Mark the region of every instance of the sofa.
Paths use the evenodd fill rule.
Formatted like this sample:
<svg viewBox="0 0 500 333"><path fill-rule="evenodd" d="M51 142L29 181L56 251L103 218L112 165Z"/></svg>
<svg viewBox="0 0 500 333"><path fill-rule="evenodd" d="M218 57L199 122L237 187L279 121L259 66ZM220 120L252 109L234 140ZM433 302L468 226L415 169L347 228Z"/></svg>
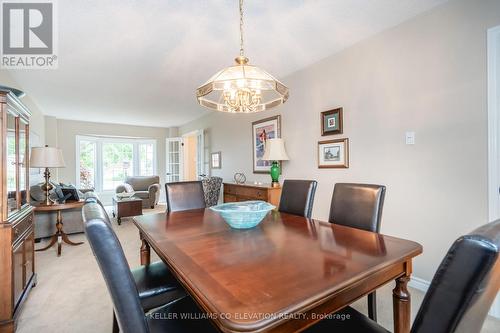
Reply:
<svg viewBox="0 0 500 333"><path fill-rule="evenodd" d="M34 231L36 240L52 236L56 231L56 226L57 212L35 212ZM64 226L63 227L64 232L67 234L79 233L84 232L84 228L81 210L81 208L75 208L61 211ZM40 183L39 185L34 185L30 187L30 203L33 207L45 202L45 194L41 187ZM94 197L99 200L93 189L86 189L84 190L79 190L79 195L81 199L85 199L89 197Z"/></svg>
<svg viewBox="0 0 500 333"><path fill-rule="evenodd" d="M130 176L125 179L123 184L119 185L116 189L116 193L129 192L135 192L135 196L142 199L142 208L154 208L158 202L160 193L160 184L159 176Z"/></svg>

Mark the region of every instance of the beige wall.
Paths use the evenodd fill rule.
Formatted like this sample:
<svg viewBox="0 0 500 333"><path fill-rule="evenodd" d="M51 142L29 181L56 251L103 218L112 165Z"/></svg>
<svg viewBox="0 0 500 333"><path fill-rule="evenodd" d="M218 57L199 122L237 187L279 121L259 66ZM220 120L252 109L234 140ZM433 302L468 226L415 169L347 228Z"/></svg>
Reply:
<svg viewBox="0 0 500 333"><path fill-rule="evenodd" d="M157 151L157 172L160 177L161 184L164 184L166 171L165 149L166 137L177 134L175 129L153 127L131 126L127 125L111 124L78 121L59 119L52 117L46 117L46 123L47 143L52 146L56 146L62 149L66 165L66 168L59 169L57 175L59 181L76 183L76 135L95 135L116 136L140 138L155 139L157 143L156 147Z"/></svg>
<svg viewBox="0 0 500 333"><path fill-rule="evenodd" d="M444 253L456 237L487 221L487 116L486 29L500 24L500 1L493 0L469 1L456 0L445 4L282 79L290 87L291 97L286 104L275 111L254 115L238 115L213 113L180 128L182 134L198 128L207 128L207 142L213 151L222 151L222 169L211 172L230 180L235 172L244 172L249 180L268 180L269 176L252 174L251 121L278 114L282 114L282 130L290 160L284 163L284 178L306 178L319 180L313 216L322 219L327 219L333 187L336 182L363 182L384 184L388 187L381 232L418 241L424 246L424 254L415 260L414 276L430 280ZM317 142L321 139L348 137L350 141L350 169L317 169ZM344 107L344 135L320 137L320 112L339 106ZM405 131L416 131L416 145L405 145Z"/></svg>
<svg viewBox="0 0 500 333"><path fill-rule="evenodd" d="M17 83L6 70L0 70L0 85L19 89L26 92L26 94L21 100L28 108L31 111L32 115L30 122L31 131L36 133L40 140L40 144L44 144L45 140L45 130L44 117L41 110L37 106L32 99L30 95L29 91L25 91L22 87L20 87Z"/></svg>

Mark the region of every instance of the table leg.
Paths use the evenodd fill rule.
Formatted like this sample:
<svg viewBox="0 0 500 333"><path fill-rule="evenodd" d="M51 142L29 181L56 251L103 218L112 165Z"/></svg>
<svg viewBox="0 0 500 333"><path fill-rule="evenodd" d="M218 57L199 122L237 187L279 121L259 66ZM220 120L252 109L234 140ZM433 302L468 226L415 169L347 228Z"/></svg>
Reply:
<svg viewBox="0 0 500 333"><path fill-rule="evenodd" d="M50 242L46 247L39 249L35 250L38 251L44 251L51 247L57 242L57 255L60 256L62 251L62 243L63 241L68 244L74 246L79 245L84 243L82 242L74 242L70 240L63 230L62 214L60 209L59 211L58 209L57 214L56 232L52 237Z"/></svg>
<svg viewBox="0 0 500 333"><path fill-rule="evenodd" d="M139 232L141 241L140 255L141 261L141 265L149 265L150 263L150 246L143 236L141 232L140 234Z"/></svg>
<svg viewBox="0 0 500 333"><path fill-rule="evenodd" d="M396 284L395 288L393 290L393 300L394 322L394 333L410 333L411 309L411 299L410 294L407 288L407 284L410 279L410 275L405 275L400 277L395 280Z"/></svg>

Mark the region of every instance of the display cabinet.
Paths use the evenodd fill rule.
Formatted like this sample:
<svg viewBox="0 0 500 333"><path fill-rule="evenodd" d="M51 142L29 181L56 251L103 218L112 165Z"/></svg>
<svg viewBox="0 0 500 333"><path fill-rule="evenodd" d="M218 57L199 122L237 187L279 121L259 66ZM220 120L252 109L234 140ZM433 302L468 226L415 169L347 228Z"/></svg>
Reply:
<svg viewBox="0 0 500 333"><path fill-rule="evenodd" d="M1 181L0 188L0 316L0 333L15 331L17 319L30 290L36 282L34 248L34 235L33 208L29 204L29 121L31 113L23 104L20 99L23 93L17 90L0 87L0 177Z"/></svg>

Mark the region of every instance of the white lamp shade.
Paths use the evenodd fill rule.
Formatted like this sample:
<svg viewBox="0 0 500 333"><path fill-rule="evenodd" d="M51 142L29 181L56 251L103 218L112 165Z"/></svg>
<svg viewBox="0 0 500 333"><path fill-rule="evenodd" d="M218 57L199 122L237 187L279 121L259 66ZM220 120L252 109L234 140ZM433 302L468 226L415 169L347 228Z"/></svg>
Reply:
<svg viewBox="0 0 500 333"><path fill-rule="evenodd" d="M284 140L280 138L272 138L274 139L270 139L266 140L265 149L264 155L263 155L262 159L265 160L276 161L289 160L289 158L287 154L285 149Z"/></svg>
<svg viewBox="0 0 500 333"><path fill-rule="evenodd" d="M61 149L53 147L34 147L31 149L30 160L30 167L39 168L58 168L65 167L65 163L63 157Z"/></svg>

